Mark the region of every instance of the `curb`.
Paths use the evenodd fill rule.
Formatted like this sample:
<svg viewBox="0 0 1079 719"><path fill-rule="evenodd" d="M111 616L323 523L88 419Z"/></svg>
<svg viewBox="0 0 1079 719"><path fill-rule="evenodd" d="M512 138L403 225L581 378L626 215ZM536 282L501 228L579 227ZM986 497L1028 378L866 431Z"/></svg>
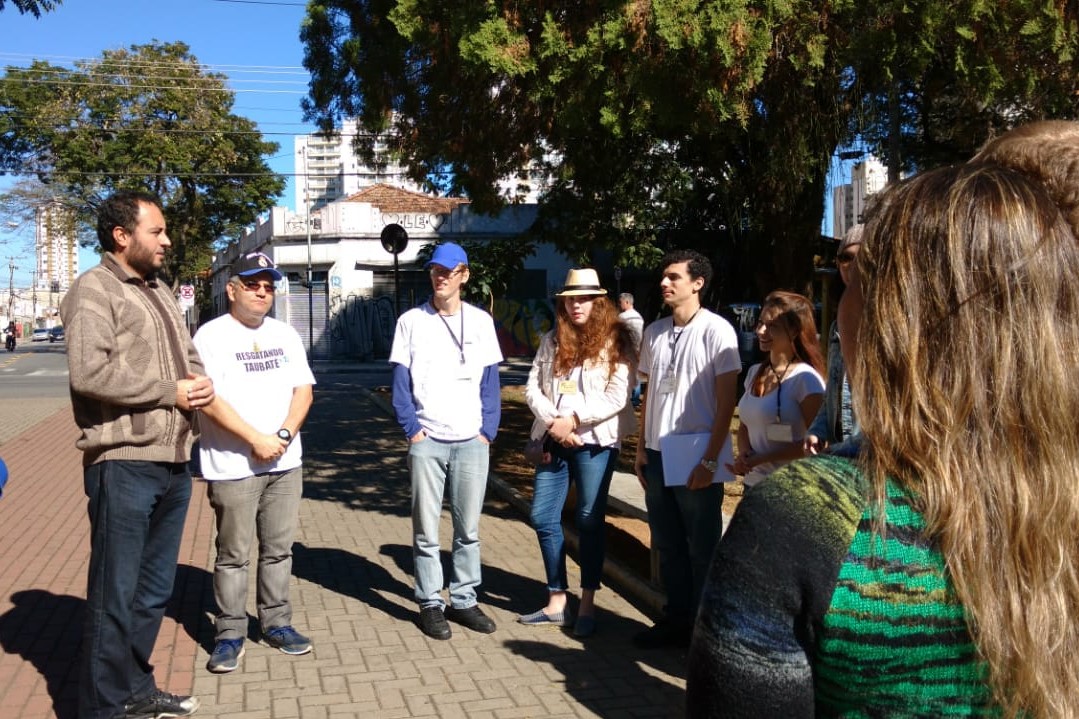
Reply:
<svg viewBox="0 0 1079 719"><path fill-rule="evenodd" d="M609 557L605 557L603 568L604 578L621 589L656 614L661 614L665 603L665 595L624 565ZM526 518L530 515L531 507L530 502L515 489L506 483L493 473L489 473L488 484L500 498L505 501ZM358 387L359 392L367 397L386 414L393 417L394 413L392 407L381 397L372 392L368 388ZM575 551L579 549L579 538L573 529L564 525L563 530L567 542ZM635 508L621 502L627 509L627 516L635 516L629 512L641 513Z"/></svg>

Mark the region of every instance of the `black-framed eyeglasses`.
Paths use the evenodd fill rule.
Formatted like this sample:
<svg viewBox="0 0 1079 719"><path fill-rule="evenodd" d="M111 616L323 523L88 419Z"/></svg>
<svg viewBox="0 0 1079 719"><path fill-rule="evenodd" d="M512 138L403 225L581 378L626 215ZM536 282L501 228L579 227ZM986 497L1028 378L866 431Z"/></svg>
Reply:
<svg viewBox="0 0 1079 719"><path fill-rule="evenodd" d="M260 288L269 293L274 293L277 287L271 282L252 280L246 280L242 279L237 282L245 291L252 292L257 292Z"/></svg>

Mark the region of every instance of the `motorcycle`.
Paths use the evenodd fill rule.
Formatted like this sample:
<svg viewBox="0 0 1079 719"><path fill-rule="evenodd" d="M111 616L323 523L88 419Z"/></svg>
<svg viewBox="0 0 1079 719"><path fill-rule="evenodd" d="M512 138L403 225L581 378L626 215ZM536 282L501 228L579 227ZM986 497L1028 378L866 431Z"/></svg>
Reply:
<svg viewBox="0 0 1079 719"><path fill-rule="evenodd" d="M16 341L15 334L11 332L6 332L5 343L6 349L10 352L14 352L16 345Z"/></svg>

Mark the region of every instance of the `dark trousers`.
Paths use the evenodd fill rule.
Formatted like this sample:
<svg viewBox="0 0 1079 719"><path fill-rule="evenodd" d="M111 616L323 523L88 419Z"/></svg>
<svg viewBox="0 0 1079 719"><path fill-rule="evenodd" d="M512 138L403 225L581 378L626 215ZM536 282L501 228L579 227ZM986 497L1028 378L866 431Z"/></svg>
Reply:
<svg viewBox="0 0 1079 719"><path fill-rule="evenodd" d="M665 613L670 622L691 625L695 618L706 576L710 566L713 553L722 533L722 515L723 485L717 482L703 489L690 490L683 486L665 486L661 453L649 449L644 473L647 485L645 495L652 546L659 554L660 574L667 598Z"/></svg>
<svg viewBox="0 0 1079 719"><path fill-rule="evenodd" d="M150 658L173 587L180 541L191 493L191 477L185 464L113 460L91 465L83 470L91 528L91 546L79 689L79 719L110 719L124 712L124 704L144 698L156 689Z"/></svg>

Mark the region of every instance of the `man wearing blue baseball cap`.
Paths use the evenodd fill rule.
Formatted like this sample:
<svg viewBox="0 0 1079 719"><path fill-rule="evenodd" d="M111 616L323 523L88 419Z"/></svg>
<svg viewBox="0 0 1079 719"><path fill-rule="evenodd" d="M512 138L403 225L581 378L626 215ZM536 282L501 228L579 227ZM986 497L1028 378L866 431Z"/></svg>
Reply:
<svg viewBox="0 0 1079 719"><path fill-rule="evenodd" d="M213 673L228 673L238 668L248 631L247 598L250 555L256 539L258 550L257 610L264 642L288 655L302 655L312 651L311 641L292 627L292 605L289 589L292 566L292 545L298 525L303 481L300 431L312 403L314 379L300 335L289 325L269 316L282 274L267 255L254 251L236 259L226 289L230 312L203 325L193 339L209 375L220 390L214 402L203 410L208 421L201 422L200 464L217 525L216 554L213 583L218 612L215 619L215 645L206 668Z"/></svg>
<svg viewBox="0 0 1079 719"><path fill-rule="evenodd" d="M429 637L445 641L452 635L448 619L480 633L493 633L497 626L477 605L476 589L481 581L479 526L489 468L489 446L497 432L501 409L498 364L503 360L491 316L482 310L461 300L461 287L469 278L468 258L463 248L453 243L439 244L428 264L433 292L428 302L403 314L397 322L390 358L393 368L393 403L398 421L409 440L408 465L411 477L415 597L420 606L419 627ZM444 494L448 486L453 520L452 566L449 607L441 596L443 574L440 556L439 528Z"/></svg>

